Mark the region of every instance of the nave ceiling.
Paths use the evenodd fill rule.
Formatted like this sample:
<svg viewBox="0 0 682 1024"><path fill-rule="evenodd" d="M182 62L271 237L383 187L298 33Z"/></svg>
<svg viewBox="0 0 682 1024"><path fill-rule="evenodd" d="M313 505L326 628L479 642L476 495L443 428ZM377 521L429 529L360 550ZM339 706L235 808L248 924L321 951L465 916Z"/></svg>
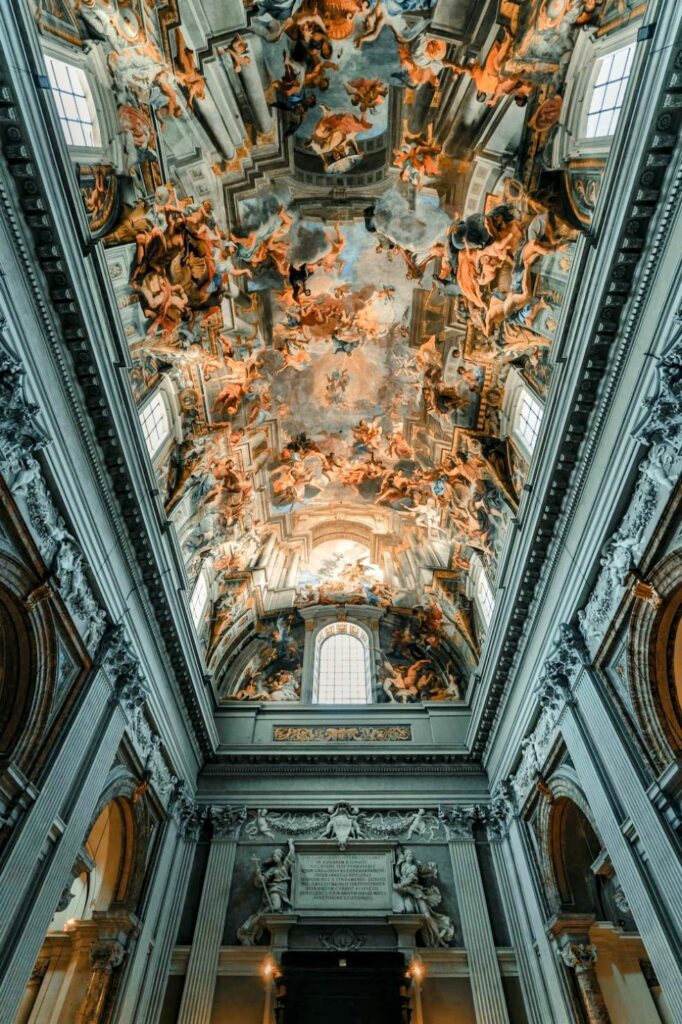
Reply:
<svg viewBox="0 0 682 1024"><path fill-rule="evenodd" d="M522 384L543 403L550 383L552 350L569 290L574 242L590 222L604 161L568 160L562 149L564 86L577 39L625 20L620 0L265 0L250 5L233 0L39 0L36 21L55 53L95 71L100 144L96 161L78 157L79 181L92 233L102 240L130 351L132 391L140 407L160 388L173 413L173 438L155 463L166 512L175 525L191 585L204 572L212 603L202 632L207 662L225 693L227 665L237 659L244 670L237 693L283 700L296 696L300 670L301 609L317 605L369 606L385 610L381 642L399 698L452 699L462 694L478 658L483 626L473 600L477 572L494 579L528 471L527 455L509 435L510 398Z"/></svg>

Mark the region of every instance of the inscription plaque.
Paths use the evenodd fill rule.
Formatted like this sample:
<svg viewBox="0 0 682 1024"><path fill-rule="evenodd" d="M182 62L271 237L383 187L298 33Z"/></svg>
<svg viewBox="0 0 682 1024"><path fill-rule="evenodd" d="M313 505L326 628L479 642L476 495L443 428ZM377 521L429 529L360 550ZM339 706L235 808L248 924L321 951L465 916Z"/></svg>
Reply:
<svg viewBox="0 0 682 1024"><path fill-rule="evenodd" d="M350 849L345 851L333 850L304 851L297 847L293 894L294 911L375 911L390 912L392 905L392 854L390 850L373 851Z"/></svg>

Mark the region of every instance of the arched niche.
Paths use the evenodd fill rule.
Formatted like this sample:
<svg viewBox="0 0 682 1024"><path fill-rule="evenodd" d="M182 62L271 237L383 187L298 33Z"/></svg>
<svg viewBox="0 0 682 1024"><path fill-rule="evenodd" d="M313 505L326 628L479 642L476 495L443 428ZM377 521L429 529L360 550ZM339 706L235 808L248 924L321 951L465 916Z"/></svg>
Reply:
<svg viewBox="0 0 682 1024"><path fill-rule="evenodd" d="M643 736L645 745L660 772L682 753L682 552L678 550L665 557L648 575L647 584L651 589L651 599L638 600L632 612L628 641L628 672L632 702Z"/></svg>
<svg viewBox="0 0 682 1024"><path fill-rule="evenodd" d="M49 601L34 598L39 581L22 565L6 553L0 556L0 759L12 762L25 773L38 752L47 724L54 696L57 666L57 643Z"/></svg>
<svg viewBox="0 0 682 1024"><path fill-rule="evenodd" d="M150 830L147 803L139 794L139 784L125 769L116 768L111 773L109 782L99 799L78 860L74 867L73 883L67 889L47 932L60 931L74 922L90 920L95 915L105 915L114 907L122 907L132 912L136 910L143 884Z"/></svg>
<svg viewBox="0 0 682 1024"><path fill-rule="evenodd" d="M543 883L548 904L553 913L567 912L571 913L596 914L598 909L598 891L592 867L602 850L602 845L591 810L571 768L564 766L556 772L548 782L546 798L541 802L537 823L539 856Z"/></svg>

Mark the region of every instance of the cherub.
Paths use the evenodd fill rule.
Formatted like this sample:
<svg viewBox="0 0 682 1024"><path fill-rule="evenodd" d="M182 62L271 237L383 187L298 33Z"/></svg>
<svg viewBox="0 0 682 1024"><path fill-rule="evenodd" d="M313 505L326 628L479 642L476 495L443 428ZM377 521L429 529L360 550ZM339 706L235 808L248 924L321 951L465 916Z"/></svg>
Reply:
<svg viewBox="0 0 682 1024"><path fill-rule="evenodd" d="M372 114L376 113L376 108L384 102L388 92L388 87L380 78L356 78L345 83L345 89L351 98L352 105L359 107L362 114L370 110Z"/></svg>

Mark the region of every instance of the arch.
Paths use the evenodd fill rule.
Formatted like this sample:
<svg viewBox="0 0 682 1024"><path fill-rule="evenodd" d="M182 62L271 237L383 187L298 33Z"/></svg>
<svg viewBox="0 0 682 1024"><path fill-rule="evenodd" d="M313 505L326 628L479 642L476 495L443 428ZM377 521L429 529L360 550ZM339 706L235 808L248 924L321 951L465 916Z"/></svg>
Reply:
<svg viewBox="0 0 682 1024"><path fill-rule="evenodd" d="M592 812L571 768L563 766L547 781L548 799L541 802L537 822L539 859L546 896L553 912L566 911L582 913L596 910L598 899L596 884L591 881L591 867L603 847Z"/></svg>
<svg viewBox="0 0 682 1024"><path fill-rule="evenodd" d="M147 860L147 846L146 839L149 834L149 817L146 801L139 798L139 784L125 768L117 767L111 771L108 783L100 796L83 843L82 854L74 868L74 878L67 903L60 905L50 925L50 931L60 931L75 920L88 920L95 913L104 914L115 906L134 912L140 899Z"/></svg>
<svg viewBox="0 0 682 1024"><path fill-rule="evenodd" d="M40 583L25 567L6 553L0 556L0 758L13 761L24 772L36 755L48 720L54 694L57 662L57 640L49 602L30 600Z"/></svg>
<svg viewBox="0 0 682 1024"><path fill-rule="evenodd" d="M652 593L660 598L660 603L638 600L632 611L627 647L628 673L631 700L648 749L658 770L664 770L682 751L682 551L678 549L665 557L648 575L647 582L652 586Z"/></svg>

